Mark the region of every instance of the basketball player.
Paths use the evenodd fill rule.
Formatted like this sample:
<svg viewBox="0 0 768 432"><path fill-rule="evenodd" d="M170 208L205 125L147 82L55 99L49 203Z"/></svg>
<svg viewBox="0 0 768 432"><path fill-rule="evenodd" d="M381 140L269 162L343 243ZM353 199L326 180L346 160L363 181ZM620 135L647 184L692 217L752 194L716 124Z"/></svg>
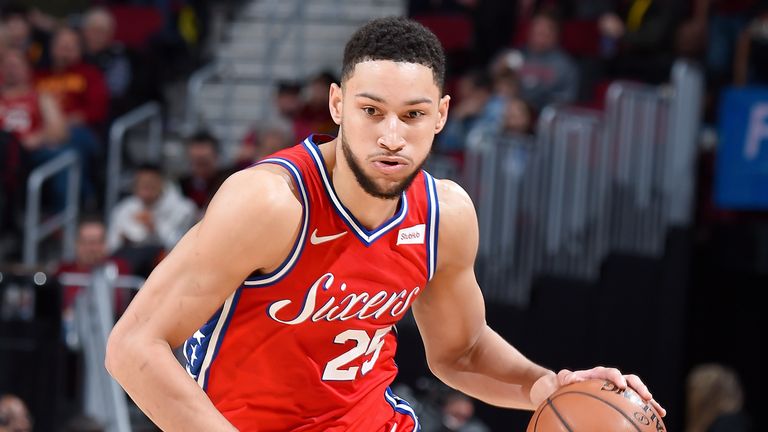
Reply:
<svg viewBox="0 0 768 432"><path fill-rule="evenodd" d="M429 367L443 382L472 396L498 406L532 410L559 386L589 378L608 378L622 387L631 386L646 400L652 397L638 377L607 368L554 372L532 363L485 324L483 299L473 271L478 241L478 225L471 200L459 186L447 180L436 180L421 169L435 136L445 125L450 97L442 94L445 56L434 34L404 17L374 20L357 31L346 46L340 86L331 84L329 109L340 130L338 137L314 136L230 177L215 195L202 221L190 230L154 272L113 331L108 344L106 366L146 414L164 430L194 431L415 431L420 427L413 409L388 388L398 371L393 359L397 340L394 326L411 306L425 345ZM183 344L187 365L181 368L170 349Z"/></svg>

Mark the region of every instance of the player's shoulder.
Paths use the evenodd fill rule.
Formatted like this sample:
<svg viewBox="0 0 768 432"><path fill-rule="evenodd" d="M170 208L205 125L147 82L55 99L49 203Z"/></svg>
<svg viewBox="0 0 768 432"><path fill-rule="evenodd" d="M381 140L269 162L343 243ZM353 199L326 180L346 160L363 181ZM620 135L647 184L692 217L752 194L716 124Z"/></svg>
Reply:
<svg viewBox="0 0 768 432"><path fill-rule="evenodd" d="M477 220L473 203L466 191L458 184L450 180L436 180L436 189L438 197L439 213L437 267L437 271L447 268L463 267L474 262L479 236Z"/></svg>
<svg viewBox="0 0 768 432"><path fill-rule="evenodd" d="M458 184L452 180L444 179L436 179L435 183L439 208L440 220L441 227L447 223L449 227L457 226L462 227L466 225L476 224L476 218L473 203L468 193Z"/></svg>
<svg viewBox="0 0 768 432"><path fill-rule="evenodd" d="M226 179L214 196L207 210L206 215L213 214L213 216L224 215L226 219L246 218L252 221L256 219L268 219L274 217L290 216L292 214L301 213L301 203L297 200L289 174L280 167L264 165L259 165L235 172Z"/></svg>

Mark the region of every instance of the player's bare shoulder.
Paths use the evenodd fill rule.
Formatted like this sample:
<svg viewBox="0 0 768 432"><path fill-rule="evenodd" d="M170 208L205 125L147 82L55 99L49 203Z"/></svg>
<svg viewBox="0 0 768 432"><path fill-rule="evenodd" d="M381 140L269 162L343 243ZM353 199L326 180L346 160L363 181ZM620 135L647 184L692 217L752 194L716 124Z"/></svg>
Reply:
<svg viewBox="0 0 768 432"><path fill-rule="evenodd" d="M277 166L266 164L245 169L234 173L226 179L212 200L207 212L222 207L239 211L268 211L271 215L276 212L301 213L301 205L296 196L291 178L286 170Z"/></svg>
<svg viewBox="0 0 768 432"><path fill-rule="evenodd" d="M447 264L463 265L468 262L473 264L478 244L478 229L476 213L471 199L465 190L460 185L450 180L442 179L436 181L436 187L439 209L438 254L438 269Z"/></svg>
<svg viewBox="0 0 768 432"><path fill-rule="evenodd" d="M293 186L289 178L279 167L263 166L256 166L235 173L228 177L212 199L200 224L200 230L211 229L234 234L243 242L253 239L259 239L262 246L265 239L281 243L289 243L301 224L302 206L293 191Z"/></svg>

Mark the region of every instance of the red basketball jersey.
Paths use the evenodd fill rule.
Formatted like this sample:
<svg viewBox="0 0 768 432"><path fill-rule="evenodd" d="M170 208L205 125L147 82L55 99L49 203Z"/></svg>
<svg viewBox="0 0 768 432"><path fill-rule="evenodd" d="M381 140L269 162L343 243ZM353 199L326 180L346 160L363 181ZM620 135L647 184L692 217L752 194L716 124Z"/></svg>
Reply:
<svg viewBox="0 0 768 432"><path fill-rule="evenodd" d="M279 152L260 162L279 165L290 173L303 205L302 226L292 251L276 271L249 277L228 299L215 316L190 338L184 346L188 372L206 392L219 411L240 430L277 431L415 431L419 429L418 421L411 407L392 393L389 386L395 377L396 325L425 286L435 269L438 217L438 208L434 179L426 172L420 173L401 197L395 215L373 231L366 229L338 199L317 144L332 138L314 135L297 146Z"/></svg>

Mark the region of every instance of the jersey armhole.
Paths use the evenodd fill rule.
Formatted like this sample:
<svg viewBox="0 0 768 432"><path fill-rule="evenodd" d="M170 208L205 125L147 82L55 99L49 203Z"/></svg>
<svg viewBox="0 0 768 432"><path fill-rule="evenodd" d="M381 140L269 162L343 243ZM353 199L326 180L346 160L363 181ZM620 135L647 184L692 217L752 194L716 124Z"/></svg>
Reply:
<svg viewBox="0 0 768 432"><path fill-rule="evenodd" d="M251 276L245 279L243 283L244 287L262 287L272 285L276 283L285 276L296 263L300 256L306 239L309 223L310 206L306 188L301 172L292 161L282 158L273 157L260 161L255 165L266 164L274 164L286 169L292 177L295 184L299 191L302 204L302 224L300 232L290 252L284 261L273 271L267 274L260 274Z"/></svg>
<svg viewBox="0 0 768 432"><path fill-rule="evenodd" d="M437 194L435 180L430 174L424 171L425 182L427 197L427 219L426 236L427 258L428 281L432 279L437 265L437 246L439 222L439 207Z"/></svg>

